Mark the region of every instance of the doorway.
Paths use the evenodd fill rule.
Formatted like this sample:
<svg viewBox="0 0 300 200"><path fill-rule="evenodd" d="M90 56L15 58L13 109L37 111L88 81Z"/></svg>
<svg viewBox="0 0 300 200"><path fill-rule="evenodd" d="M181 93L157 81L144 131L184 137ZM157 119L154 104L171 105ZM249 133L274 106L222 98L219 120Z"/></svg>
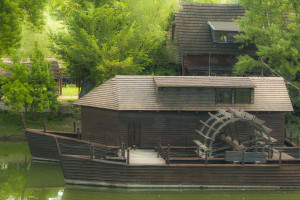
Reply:
<svg viewBox="0 0 300 200"><path fill-rule="evenodd" d="M128 146L131 146L136 145L134 146L139 147L141 143L141 123L137 121L132 121L134 122L129 122L128 127Z"/></svg>

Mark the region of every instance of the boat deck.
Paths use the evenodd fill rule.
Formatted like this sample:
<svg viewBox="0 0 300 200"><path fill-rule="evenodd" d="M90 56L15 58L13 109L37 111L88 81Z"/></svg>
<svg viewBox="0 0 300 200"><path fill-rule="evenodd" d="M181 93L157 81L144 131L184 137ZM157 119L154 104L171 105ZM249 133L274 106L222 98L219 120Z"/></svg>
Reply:
<svg viewBox="0 0 300 200"><path fill-rule="evenodd" d="M159 157L157 157L157 151L156 153L154 149L138 149L134 150L129 150L129 165L143 165L160 166L167 165L165 160L163 158ZM127 160L127 152L125 155L125 156Z"/></svg>

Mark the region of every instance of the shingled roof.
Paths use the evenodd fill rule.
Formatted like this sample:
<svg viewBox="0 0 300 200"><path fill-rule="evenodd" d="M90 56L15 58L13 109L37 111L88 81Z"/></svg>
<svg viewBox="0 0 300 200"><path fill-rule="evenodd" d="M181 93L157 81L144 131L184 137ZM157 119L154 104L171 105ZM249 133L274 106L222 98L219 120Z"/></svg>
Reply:
<svg viewBox="0 0 300 200"><path fill-rule="evenodd" d="M241 45L237 43L213 43L213 40L210 26L208 25L208 21L217 22L232 22L232 19L236 19L244 15L245 11L240 5L236 4L205 4L197 3L181 2L182 8L175 15L175 20L176 28L180 50L182 55L194 55L207 54L210 52L211 54L228 55L237 55L249 52L249 48L241 50L238 47Z"/></svg>
<svg viewBox="0 0 300 200"><path fill-rule="evenodd" d="M247 111L291 111L293 110L291 102L283 79L276 77L224 77L212 76L208 77L200 76L179 76L175 77L140 76L116 76L98 87L74 103L76 105L123 111L127 110L150 111L214 111L220 108L228 109L229 107L239 109L243 109ZM217 104L213 102L204 104L199 103L197 104L186 103L170 104L162 103L158 101L157 92L157 84L162 84L159 86L176 81L176 84L166 86L180 87L181 82L182 83L181 87L208 87L206 83L212 83L221 82L217 85L213 85L212 88L225 87L230 85L234 88L240 84L246 87L254 88L254 104ZM186 84L189 82L194 84Z"/></svg>
<svg viewBox="0 0 300 200"><path fill-rule="evenodd" d="M50 73L52 73L55 80L56 78L56 80L60 79L60 70L61 66L60 65L56 59L52 57L45 57L45 61L46 60L50 62L51 62L50 71ZM5 69L0 68L0 76L10 76L11 74L11 73L4 70ZM10 58L3 57L2 59L1 57L2 62L7 64L10 65L12 64L12 60L11 62ZM21 63L25 63L29 68L31 64L29 58L25 61Z"/></svg>

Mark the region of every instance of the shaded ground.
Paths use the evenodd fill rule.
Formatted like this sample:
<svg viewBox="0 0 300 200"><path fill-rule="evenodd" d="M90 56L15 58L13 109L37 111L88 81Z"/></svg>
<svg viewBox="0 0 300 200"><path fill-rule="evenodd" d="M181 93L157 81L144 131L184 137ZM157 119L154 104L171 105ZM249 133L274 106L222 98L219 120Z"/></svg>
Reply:
<svg viewBox="0 0 300 200"><path fill-rule="evenodd" d="M58 108L56 113L51 112L39 113L37 114L37 118L35 121L33 118L33 114L31 113L24 114L26 121L26 127L29 128L39 129L43 129L43 122L46 118L46 127L48 130L73 131L73 122L75 121L77 127L81 127L80 120L81 116L80 115L80 107L73 107L72 104L75 100L67 100L65 101L60 101ZM21 118L19 113L14 112L6 110L0 110L0 140L7 141L17 141L24 140L24 134L22 122Z"/></svg>

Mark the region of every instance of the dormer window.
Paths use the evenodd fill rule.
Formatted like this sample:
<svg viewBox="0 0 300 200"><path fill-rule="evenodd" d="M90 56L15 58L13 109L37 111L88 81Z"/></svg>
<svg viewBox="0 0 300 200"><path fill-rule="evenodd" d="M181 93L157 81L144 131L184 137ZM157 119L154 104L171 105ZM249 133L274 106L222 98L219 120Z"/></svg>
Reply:
<svg viewBox="0 0 300 200"><path fill-rule="evenodd" d="M208 21L207 25L208 24L210 26L213 40L213 42L220 43L234 43L234 36L237 35L238 35L239 29L238 25L233 22L214 21Z"/></svg>

